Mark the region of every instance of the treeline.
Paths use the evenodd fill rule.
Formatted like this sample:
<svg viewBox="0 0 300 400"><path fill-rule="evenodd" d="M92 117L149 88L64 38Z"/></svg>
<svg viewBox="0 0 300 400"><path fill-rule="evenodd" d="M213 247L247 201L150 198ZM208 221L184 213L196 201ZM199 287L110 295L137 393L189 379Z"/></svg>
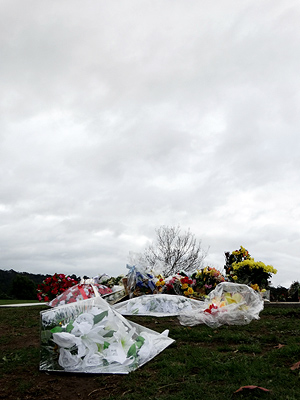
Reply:
<svg viewBox="0 0 300 400"><path fill-rule="evenodd" d="M26 272L17 272L11 269L12 270L0 270L0 299L9 299L32 300L37 300L37 286L43 282L46 278L52 276L47 274L46 275L40 274L34 274ZM74 279L78 279L75 275L70 276Z"/></svg>

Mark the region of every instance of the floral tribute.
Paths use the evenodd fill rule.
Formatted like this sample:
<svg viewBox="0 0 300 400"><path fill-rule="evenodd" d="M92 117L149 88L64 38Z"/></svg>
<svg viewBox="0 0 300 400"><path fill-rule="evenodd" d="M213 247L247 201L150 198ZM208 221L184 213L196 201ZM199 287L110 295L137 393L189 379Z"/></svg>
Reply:
<svg viewBox="0 0 300 400"><path fill-rule="evenodd" d="M168 330L161 334L129 321L116 312L100 297L77 302L41 312L41 353L40 370L49 371L59 371L85 373L128 373L150 360L174 341L168 337Z"/></svg>
<svg viewBox="0 0 300 400"><path fill-rule="evenodd" d="M191 277L194 283L194 297L199 298L203 297L207 295L220 283L225 281L225 279L221 272L216 269L212 267L205 267L194 272Z"/></svg>
<svg viewBox="0 0 300 400"><path fill-rule="evenodd" d="M228 282L222 282L210 293L204 301L198 301L199 305L198 311L185 309L178 316L179 320L182 325L193 326L202 323L204 323L212 328L215 328L225 324L232 325L244 325L249 323L254 319L259 319L259 314L263 307L263 301L260 295L247 285Z"/></svg>
<svg viewBox="0 0 300 400"><path fill-rule="evenodd" d="M54 307L83 300L97 296L101 296L112 293L112 289L104 285L93 283L95 284L81 284L75 285L71 287L66 290L61 294L49 302L48 306Z"/></svg>
<svg viewBox="0 0 300 400"><path fill-rule="evenodd" d="M256 261L251 257L249 253L245 248L241 246L240 249L235 251L231 253L225 253L226 263L225 268L228 280L232 282L246 284L250 286L257 291L265 291L269 286L269 280L272 276L272 274L276 274L277 270L270 265L267 265L260 261Z"/></svg>
<svg viewBox="0 0 300 400"><path fill-rule="evenodd" d="M128 264L127 268L129 268L129 272L127 276L127 289L130 298L139 296L149 294L157 293L157 287L155 283L157 279L151 274L141 268L134 266L129 266Z"/></svg>
<svg viewBox="0 0 300 400"><path fill-rule="evenodd" d="M79 283L70 277L63 274L58 274L56 273L51 277L46 278L42 283L38 285L37 290L37 297L39 301L49 302L69 288Z"/></svg>
<svg viewBox="0 0 300 400"><path fill-rule="evenodd" d="M148 295L130 299L119 303L112 307L122 315L134 315L155 316L159 317L170 316L176 316L180 314L183 310L192 310L196 311L200 303L198 300L192 299L185 296L174 295L164 294L158 295Z"/></svg>
<svg viewBox="0 0 300 400"><path fill-rule="evenodd" d="M162 293L165 287L166 283L162 275L158 275L157 278L158 279L155 284L157 288L158 293Z"/></svg>
<svg viewBox="0 0 300 400"><path fill-rule="evenodd" d="M189 277L183 272L172 277L164 279L159 275L156 284L160 293L171 294L175 294L198 299L202 299L215 288L217 284L225 281L225 279L221 272L214 268L210 267L205 267L207 268L200 269L196 271Z"/></svg>
<svg viewBox="0 0 300 400"><path fill-rule="evenodd" d="M193 285L193 280L187 276L184 272L180 272L180 273L174 276L169 277L165 279L159 276L159 278L155 285L159 288L160 293L169 294L175 294L188 297L192 296L194 292Z"/></svg>
<svg viewBox="0 0 300 400"><path fill-rule="evenodd" d="M180 295L185 295L183 296L191 297L194 293L193 286L192 288L193 282L194 281L187 276L181 276L179 279L175 280L174 285L175 292Z"/></svg>

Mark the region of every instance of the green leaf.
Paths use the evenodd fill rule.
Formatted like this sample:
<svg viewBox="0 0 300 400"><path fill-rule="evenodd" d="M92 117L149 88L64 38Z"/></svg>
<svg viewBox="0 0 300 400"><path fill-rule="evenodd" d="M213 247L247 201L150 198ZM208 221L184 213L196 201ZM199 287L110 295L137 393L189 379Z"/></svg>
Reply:
<svg viewBox="0 0 300 400"><path fill-rule="evenodd" d="M134 343L129 349L127 354L127 358L134 357L138 356L137 355L136 345Z"/></svg>
<svg viewBox="0 0 300 400"><path fill-rule="evenodd" d="M108 331L107 333L102 336L104 337L112 337L115 331L111 330L112 331Z"/></svg>
<svg viewBox="0 0 300 400"><path fill-rule="evenodd" d="M140 349L144 343L145 339L141 336L139 336L137 337L136 346L139 350Z"/></svg>
<svg viewBox="0 0 300 400"><path fill-rule="evenodd" d="M108 348L110 345L110 343L105 341L104 340L103 348L104 350Z"/></svg>
<svg viewBox="0 0 300 400"><path fill-rule="evenodd" d="M66 332L71 332L74 327L71 321L67 326L66 328Z"/></svg>
<svg viewBox="0 0 300 400"><path fill-rule="evenodd" d="M62 327L58 326L54 327L52 330L51 328L51 333L58 333L63 331Z"/></svg>
<svg viewBox="0 0 300 400"><path fill-rule="evenodd" d="M102 320L107 316L108 316L108 311L105 311L99 314L94 316L94 324L96 324L100 322Z"/></svg>

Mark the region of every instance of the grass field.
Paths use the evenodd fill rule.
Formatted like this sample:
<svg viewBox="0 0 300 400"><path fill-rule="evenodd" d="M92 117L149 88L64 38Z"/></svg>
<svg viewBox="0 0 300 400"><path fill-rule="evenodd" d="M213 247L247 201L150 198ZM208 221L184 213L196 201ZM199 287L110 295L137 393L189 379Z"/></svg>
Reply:
<svg viewBox="0 0 300 400"><path fill-rule="evenodd" d="M177 341L144 366L128 375L102 375L50 374L39 371L39 315L44 306L32 306L27 308L0 308L0 399L26 400L37 399L41 400L108 399L130 399L135 400L158 399L193 399L220 400L249 398L253 399L300 400L300 369L291 370L292 365L300 361L300 308L269 308L262 311L260 319L245 326L223 326L215 330L203 325L190 328L181 326L176 317L168 318L132 317L131 320L160 332L166 329L170 330L169 336ZM241 386L252 385L267 388L269 392L258 389L248 389L235 393Z"/></svg>

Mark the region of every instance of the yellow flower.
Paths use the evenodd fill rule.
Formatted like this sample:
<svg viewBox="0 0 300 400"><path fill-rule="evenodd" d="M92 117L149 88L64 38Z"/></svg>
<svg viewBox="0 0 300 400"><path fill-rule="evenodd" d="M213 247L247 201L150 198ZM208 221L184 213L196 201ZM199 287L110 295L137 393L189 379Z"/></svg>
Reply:
<svg viewBox="0 0 300 400"><path fill-rule="evenodd" d="M194 290L190 287L189 287L187 292L189 293L187 294L193 294L194 292Z"/></svg>
<svg viewBox="0 0 300 400"><path fill-rule="evenodd" d="M257 284L251 284L251 288L257 291L259 291L259 285Z"/></svg>
<svg viewBox="0 0 300 400"><path fill-rule="evenodd" d="M188 291L184 291L184 295L187 296L188 296Z"/></svg>
<svg viewBox="0 0 300 400"><path fill-rule="evenodd" d="M181 285L181 287L183 290L188 288L188 284L186 283L185 283Z"/></svg>
<svg viewBox="0 0 300 400"><path fill-rule="evenodd" d="M239 279L238 278L235 274L232 278L235 280Z"/></svg>

